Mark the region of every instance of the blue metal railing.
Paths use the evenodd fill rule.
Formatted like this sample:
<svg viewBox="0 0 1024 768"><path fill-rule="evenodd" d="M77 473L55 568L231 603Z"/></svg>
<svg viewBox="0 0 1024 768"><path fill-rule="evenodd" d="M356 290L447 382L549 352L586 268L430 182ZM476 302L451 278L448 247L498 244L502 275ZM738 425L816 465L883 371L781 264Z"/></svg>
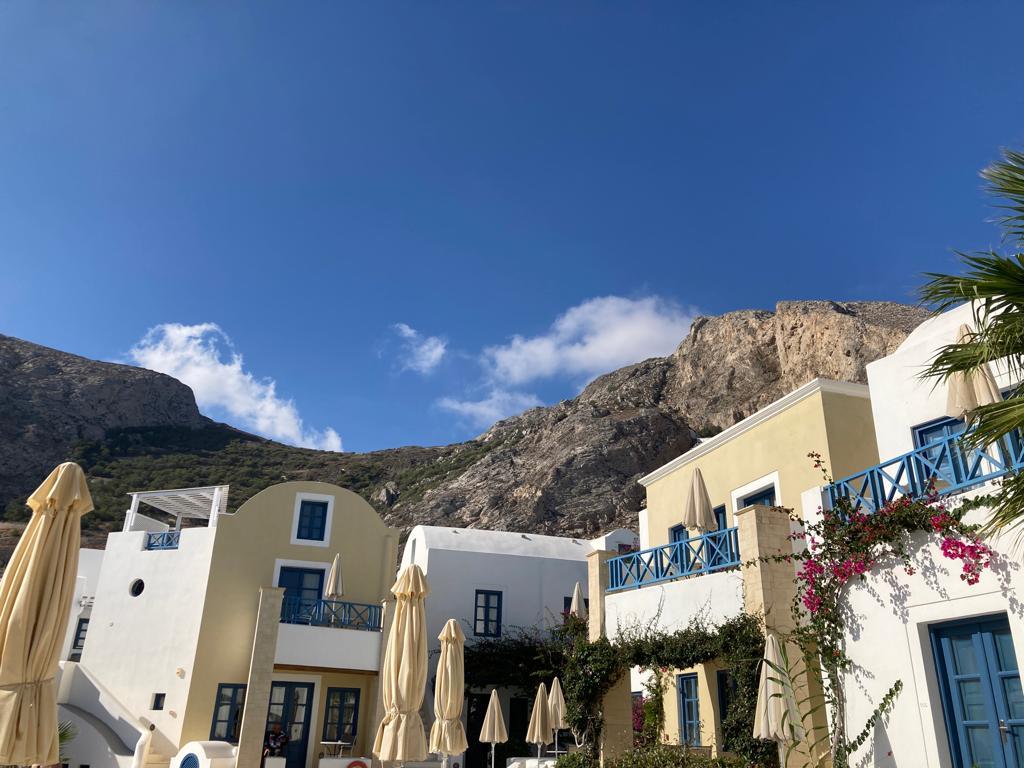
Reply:
<svg viewBox="0 0 1024 768"><path fill-rule="evenodd" d="M179 548L180 535L180 531L176 530L156 532L147 533L146 537L145 544L145 550L170 550Z"/></svg>
<svg viewBox="0 0 1024 768"><path fill-rule="evenodd" d="M961 439L963 434L947 436L885 462L835 482L827 487L829 502L834 507L842 499L847 499L853 508L873 513L898 497L924 498L933 484L935 492L942 496L961 492L1024 467L1024 441L1016 431L985 448L966 448Z"/></svg>
<svg viewBox="0 0 1024 768"><path fill-rule="evenodd" d="M335 627L371 631L380 631L382 626L382 609L381 605L364 604L341 601L286 596L282 602L281 622L324 627Z"/></svg>
<svg viewBox="0 0 1024 768"><path fill-rule="evenodd" d="M608 561L609 575L609 592L629 588L636 588L687 576L703 574L737 566L740 562L737 526L707 533L669 544L612 558Z"/></svg>

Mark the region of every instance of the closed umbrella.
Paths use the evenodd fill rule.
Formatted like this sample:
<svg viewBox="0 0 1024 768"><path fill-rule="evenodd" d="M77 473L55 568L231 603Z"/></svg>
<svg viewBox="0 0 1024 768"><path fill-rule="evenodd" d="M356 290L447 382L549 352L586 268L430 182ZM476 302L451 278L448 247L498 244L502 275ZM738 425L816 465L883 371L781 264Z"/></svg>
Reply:
<svg viewBox="0 0 1024 768"><path fill-rule="evenodd" d="M94 508L84 474L79 465L68 462L57 467L27 500L33 514L14 551L0 584L0 765L51 765L59 762L57 709L55 680L76 581L80 538L80 517Z"/></svg>
<svg viewBox="0 0 1024 768"><path fill-rule="evenodd" d="M717 529L717 522L714 515L709 495L700 470L695 468L691 478L691 485L684 510L682 522L687 529L696 529L704 531L713 531Z"/></svg>
<svg viewBox="0 0 1024 768"><path fill-rule="evenodd" d="M582 620L586 621L588 617L588 613L585 599L583 595L580 583L576 582L570 603L569 614Z"/></svg>
<svg viewBox="0 0 1024 768"><path fill-rule="evenodd" d="M331 568L328 574L326 584L324 590L324 598L331 600L339 600L343 595L343 579L340 553L336 553Z"/></svg>
<svg viewBox="0 0 1024 768"><path fill-rule="evenodd" d="M508 738L504 717L496 690L492 689L478 741L491 744L491 768L494 768L495 752L495 744L507 742Z"/></svg>
<svg viewBox="0 0 1024 768"><path fill-rule="evenodd" d="M551 720L551 726L554 732L554 750L557 758L558 753L558 737L559 731L567 728L566 713L566 707L564 698L560 684L559 678L555 677L552 682L551 688L548 697L549 716Z"/></svg>
<svg viewBox="0 0 1024 768"><path fill-rule="evenodd" d="M528 727L526 741L537 745L539 761L542 747L551 741L552 730L546 685L541 681L536 694L533 709Z"/></svg>
<svg viewBox="0 0 1024 768"><path fill-rule="evenodd" d="M374 755L383 761L422 761L427 755L425 733L419 711L423 701L427 674L427 650L424 599L430 590L420 567L414 564L403 569L391 591L396 597L395 616L387 642L381 674L381 689L385 715L377 730L373 748Z"/></svg>
<svg viewBox="0 0 1024 768"><path fill-rule="evenodd" d="M449 755L460 754L467 749L468 743L461 719L464 699L464 648L465 636L457 621L449 618L439 636L441 643L435 686L434 707L435 719L431 729L429 751L443 755L446 763Z"/></svg>
<svg viewBox="0 0 1024 768"><path fill-rule="evenodd" d="M983 365L969 373L953 373L948 380L946 415L955 418L962 418L981 406L1002 402L1002 396L988 363ZM956 343L961 344L969 342L972 334L967 325L960 325Z"/></svg>
<svg viewBox="0 0 1024 768"><path fill-rule="evenodd" d="M785 747L803 740L805 733L801 723L792 682L788 670L787 657L782 643L774 633L767 632L766 642L756 705L753 733L754 738L776 741L779 745L780 763L785 764Z"/></svg>

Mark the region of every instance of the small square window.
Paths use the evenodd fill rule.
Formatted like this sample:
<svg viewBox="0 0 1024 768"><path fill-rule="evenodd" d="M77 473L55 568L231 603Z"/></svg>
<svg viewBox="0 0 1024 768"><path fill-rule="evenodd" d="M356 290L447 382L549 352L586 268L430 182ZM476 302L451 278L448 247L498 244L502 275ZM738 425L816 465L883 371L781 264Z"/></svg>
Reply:
<svg viewBox="0 0 1024 768"><path fill-rule="evenodd" d="M151 710L163 710L164 708L166 693L155 693L153 697L152 705Z"/></svg>
<svg viewBox="0 0 1024 768"><path fill-rule="evenodd" d="M324 541L328 508L327 502L321 501L303 500L300 505L298 525L296 535L297 539L312 541Z"/></svg>

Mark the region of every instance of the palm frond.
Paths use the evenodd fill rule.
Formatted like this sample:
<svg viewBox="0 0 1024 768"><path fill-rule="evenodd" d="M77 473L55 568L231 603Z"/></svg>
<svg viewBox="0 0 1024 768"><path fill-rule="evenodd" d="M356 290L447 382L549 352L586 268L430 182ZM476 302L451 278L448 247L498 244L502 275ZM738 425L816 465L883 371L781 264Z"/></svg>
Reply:
<svg viewBox="0 0 1024 768"><path fill-rule="evenodd" d="M1006 213L1000 220L1008 237L1016 238L1020 242L1024 242L1024 153L1008 150L1003 150L1003 159L983 170L981 175L987 182L986 190L995 197L1004 199L1008 202L998 207Z"/></svg>

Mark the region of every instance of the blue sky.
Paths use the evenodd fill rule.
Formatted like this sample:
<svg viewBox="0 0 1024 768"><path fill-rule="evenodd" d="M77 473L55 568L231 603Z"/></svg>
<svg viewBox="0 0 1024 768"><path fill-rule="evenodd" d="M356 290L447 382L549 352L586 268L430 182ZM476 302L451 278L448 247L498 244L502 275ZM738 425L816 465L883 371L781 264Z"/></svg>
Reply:
<svg viewBox="0 0 1024 768"><path fill-rule="evenodd" d="M778 299L910 299L923 271L956 268L951 250L986 247L999 239L977 173L1004 146L1024 146L1024 95L1018 54L1024 4L1005 2L860 3L344 2L20 2L0 4L0 332L96 358L141 362L192 382L208 414L290 442L358 450L465 440L495 415L572 396L597 372L675 347L693 314L773 306Z"/></svg>

